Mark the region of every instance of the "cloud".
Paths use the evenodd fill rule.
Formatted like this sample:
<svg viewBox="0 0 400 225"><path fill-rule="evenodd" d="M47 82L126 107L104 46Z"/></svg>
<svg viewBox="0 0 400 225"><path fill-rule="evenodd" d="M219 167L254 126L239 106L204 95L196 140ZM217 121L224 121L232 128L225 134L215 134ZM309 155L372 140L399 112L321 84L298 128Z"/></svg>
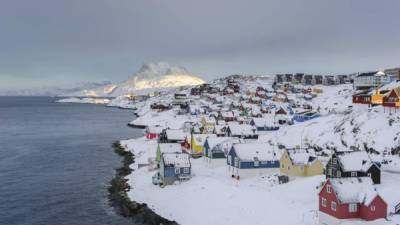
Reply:
<svg viewBox="0 0 400 225"><path fill-rule="evenodd" d="M3 0L0 9L0 32L2 36L0 44L0 74L12 74L28 83L45 82L50 78L60 84L75 80L122 80L138 69L143 62L166 61L184 66L207 79L231 73L268 73L300 71L326 73L340 73L394 66L398 66L400 31L396 28L400 26L399 1L393 0L382 1L362 0L347 1L343 0L330 1L320 0L297 1L281 0L255 0L251 1L229 0L205 0L201 1L187 0L117 0L88 0L84 1L72 0L53 1L49 0Z"/></svg>

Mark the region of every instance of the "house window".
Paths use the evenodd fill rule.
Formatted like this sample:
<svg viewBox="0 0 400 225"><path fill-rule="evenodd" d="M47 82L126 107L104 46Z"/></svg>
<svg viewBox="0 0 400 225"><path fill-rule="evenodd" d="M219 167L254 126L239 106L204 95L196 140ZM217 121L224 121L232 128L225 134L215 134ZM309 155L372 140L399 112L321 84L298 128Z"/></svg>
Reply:
<svg viewBox="0 0 400 225"><path fill-rule="evenodd" d="M373 204L370 208L371 211L375 211L376 209L376 208Z"/></svg>
<svg viewBox="0 0 400 225"><path fill-rule="evenodd" d="M180 168L175 168L175 174L180 174Z"/></svg>
<svg viewBox="0 0 400 225"><path fill-rule="evenodd" d="M322 198L321 203L322 207L326 207L327 205L327 200L324 198Z"/></svg>
<svg viewBox="0 0 400 225"><path fill-rule="evenodd" d="M327 193L332 193L332 190L331 185L327 185Z"/></svg>
<svg viewBox="0 0 400 225"><path fill-rule="evenodd" d="M336 165L337 164L337 160L338 159L334 158L332 160L333 165Z"/></svg>
<svg viewBox="0 0 400 225"><path fill-rule="evenodd" d="M349 204L349 212L352 213L357 212L357 204L352 203L354 204Z"/></svg>
<svg viewBox="0 0 400 225"><path fill-rule="evenodd" d="M356 177L357 176L357 172L351 172L351 177Z"/></svg>
<svg viewBox="0 0 400 225"><path fill-rule="evenodd" d="M341 172L339 171L337 171L337 177L340 178L341 176Z"/></svg>
<svg viewBox="0 0 400 225"><path fill-rule="evenodd" d="M187 167L185 167L183 171L184 173L188 174L189 172L189 168Z"/></svg>
<svg viewBox="0 0 400 225"><path fill-rule="evenodd" d="M331 210L336 211L336 202L332 201L331 204Z"/></svg>
<svg viewBox="0 0 400 225"><path fill-rule="evenodd" d="M239 166L239 162L238 158L235 158L234 162L234 166L238 168Z"/></svg>
<svg viewBox="0 0 400 225"><path fill-rule="evenodd" d="M281 167L284 168L284 164L283 163Z"/></svg>
<svg viewBox="0 0 400 225"><path fill-rule="evenodd" d="M254 160L254 167L259 167L260 162L259 161L256 157Z"/></svg>
<svg viewBox="0 0 400 225"><path fill-rule="evenodd" d="M330 167L328 170L328 176L332 176L332 169Z"/></svg>

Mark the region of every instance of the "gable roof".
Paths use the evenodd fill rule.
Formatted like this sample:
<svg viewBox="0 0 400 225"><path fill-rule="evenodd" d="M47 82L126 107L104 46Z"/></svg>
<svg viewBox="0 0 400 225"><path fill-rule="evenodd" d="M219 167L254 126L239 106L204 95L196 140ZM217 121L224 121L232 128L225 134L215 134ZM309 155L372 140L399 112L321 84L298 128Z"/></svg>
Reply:
<svg viewBox="0 0 400 225"><path fill-rule="evenodd" d="M364 151L352 151L354 152L350 152L338 155L339 162L344 172L355 171L366 171L371 167L373 163L366 152Z"/></svg>
<svg viewBox="0 0 400 225"><path fill-rule="evenodd" d="M183 153L165 153L161 155L164 162L164 165L170 166L181 167L190 167L190 165L189 154Z"/></svg>
<svg viewBox="0 0 400 225"><path fill-rule="evenodd" d="M272 149L270 149L268 145L263 143L242 143L240 144L234 144L232 147L234 150L238 158L243 161L254 161L255 157L257 157L259 161L273 161L278 160L277 155Z"/></svg>
<svg viewBox="0 0 400 225"><path fill-rule="evenodd" d="M192 135L194 139L195 140L197 145L199 145L203 146L207 138L212 137L216 137L216 135L214 134L194 134Z"/></svg>
<svg viewBox="0 0 400 225"><path fill-rule="evenodd" d="M297 149L293 150L286 150L286 153L287 151L289 157L294 165L309 165L311 164L317 159L316 156L307 150L305 149Z"/></svg>
<svg viewBox="0 0 400 225"><path fill-rule="evenodd" d="M181 145L177 143L159 143L158 146L159 148L161 153L169 153L182 152Z"/></svg>
<svg viewBox="0 0 400 225"><path fill-rule="evenodd" d="M228 127L231 133L231 135L253 135L257 134L257 130L256 127L246 124L229 124Z"/></svg>
<svg viewBox="0 0 400 225"><path fill-rule="evenodd" d="M372 179L369 177L362 177L360 178L333 178L329 179L329 180L338 199L342 203L358 203L363 204L367 206L373 201L378 194L377 190L373 185Z"/></svg>
<svg viewBox="0 0 400 225"><path fill-rule="evenodd" d="M183 130L177 129L168 129L167 128L166 133L168 140L182 140L182 141L186 139L186 138L190 136L188 133L183 132Z"/></svg>

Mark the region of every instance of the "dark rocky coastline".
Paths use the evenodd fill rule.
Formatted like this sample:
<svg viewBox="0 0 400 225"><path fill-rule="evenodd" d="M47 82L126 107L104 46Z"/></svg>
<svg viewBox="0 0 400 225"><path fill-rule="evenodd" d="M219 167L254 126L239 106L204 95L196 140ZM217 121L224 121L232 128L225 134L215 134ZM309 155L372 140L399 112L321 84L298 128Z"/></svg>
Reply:
<svg viewBox="0 0 400 225"><path fill-rule="evenodd" d="M123 164L120 168L116 169L116 175L112 180L109 189L109 196L111 204L116 210L119 214L132 220L133 222L142 224L151 225L177 225L176 221L170 221L160 216L155 213L145 204L138 203L131 200L127 195L128 190L129 192L130 187L125 177L130 174L133 170L129 167L134 161L134 156L131 152L125 151L118 141L113 144L114 151L123 158Z"/></svg>

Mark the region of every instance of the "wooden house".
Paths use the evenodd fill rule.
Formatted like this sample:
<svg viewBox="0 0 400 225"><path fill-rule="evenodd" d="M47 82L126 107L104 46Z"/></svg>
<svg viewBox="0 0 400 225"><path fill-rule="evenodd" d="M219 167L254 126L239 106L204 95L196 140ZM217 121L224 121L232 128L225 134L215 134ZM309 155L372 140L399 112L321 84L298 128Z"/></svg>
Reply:
<svg viewBox="0 0 400 225"><path fill-rule="evenodd" d="M294 114L293 120L297 122L304 122L309 120L312 119L319 117L320 115L316 112L308 110L300 112Z"/></svg>
<svg viewBox="0 0 400 225"><path fill-rule="evenodd" d="M257 128L248 124L229 124L226 130L227 136L232 137L234 137L246 139L257 139L258 137L258 135Z"/></svg>
<svg viewBox="0 0 400 225"><path fill-rule="evenodd" d="M187 180L191 178L191 165L189 155L185 153L163 153L161 156L160 167L160 171L159 171L161 183L164 185L169 185L173 184L177 181L182 181Z"/></svg>
<svg viewBox="0 0 400 225"><path fill-rule="evenodd" d="M357 93L352 96L352 102L356 104L366 104L370 105L371 103L371 94L368 92L360 92L362 93Z"/></svg>
<svg viewBox="0 0 400 225"><path fill-rule="evenodd" d="M258 131L274 131L279 129L278 123L275 121L275 117L271 116L267 116L269 117L256 118L252 118L250 125L254 126L256 127Z"/></svg>
<svg viewBox="0 0 400 225"><path fill-rule="evenodd" d="M148 139L155 139L159 138L160 134L162 133L164 128L160 126L147 126L145 130L147 140Z"/></svg>
<svg viewBox="0 0 400 225"><path fill-rule="evenodd" d="M229 172L231 176L237 178L237 179L244 178L277 172L279 171L279 157L276 153L269 145L261 143L244 143L242 144L234 144L231 148L228 154L227 163L229 167Z"/></svg>
<svg viewBox="0 0 400 225"><path fill-rule="evenodd" d="M202 126L202 133L212 133L214 129L215 124L216 126L216 121L215 117L205 116L203 116L200 121L200 122Z"/></svg>
<svg viewBox="0 0 400 225"><path fill-rule="evenodd" d="M156 164L158 168L161 159L161 155L164 153L171 153L182 152L182 149L180 144L174 143L159 143L157 146L155 161Z"/></svg>
<svg viewBox="0 0 400 225"><path fill-rule="evenodd" d="M331 157L326 165L325 173L327 178L357 177L371 177L374 184L380 184L381 176L381 172L380 168L376 163L372 162L368 154L364 151L352 151L354 152L338 153L333 153Z"/></svg>
<svg viewBox="0 0 400 225"><path fill-rule="evenodd" d="M181 143L185 141L185 139L186 139L190 137L190 134L183 131L184 130L178 129L164 129L160 135L159 138L159 142L162 143Z"/></svg>
<svg viewBox="0 0 400 225"><path fill-rule="evenodd" d="M398 108L400 107L400 87L398 87L393 89L389 92L383 97L382 105L385 107Z"/></svg>
<svg viewBox="0 0 400 225"><path fill-rule="evenodd" d="M203 147L205 142L208 137L216 137L216 135L214 134L193 134L191 135L190 148L190 153L193 155L202 155L203 153Z"/></svg>
<svg viewBox="0 0 400 225"><path fill-rule="evenodd" d="M234 121L236 116L235 115L233 111L221 111L219 117L227 122L232 121Z"/></svg>
<svg viewBox="0 0 400 225"><path fill-rule="evenodd" d="M280 159L280 172L289 176L301 176L305 177L309 176L322 175L324 170L324 166L322 162L313 154L311 150L303 149L285 149Z"/></svg>
<svg viewBox="0 0 400 225"><path fill-rule="evenodd" d="M212 167L216 167L226 165L226 157L233 144L240 143L240 141L238 138L224 137L208 137L205 142L204 144L203 151L204 159L208 165Z"/></svg>
<svg viewBox="0 0 400 225"><path fill-rule="evenodd" d="M363 178L334 178L326 180L319 193L319 210L318 215L320 224L337 225L347 221L354 221L358 220L365 221L370 221L378 219L387 219L387 204L378 193L372 183L371 179L368 176Z"/></svg>

